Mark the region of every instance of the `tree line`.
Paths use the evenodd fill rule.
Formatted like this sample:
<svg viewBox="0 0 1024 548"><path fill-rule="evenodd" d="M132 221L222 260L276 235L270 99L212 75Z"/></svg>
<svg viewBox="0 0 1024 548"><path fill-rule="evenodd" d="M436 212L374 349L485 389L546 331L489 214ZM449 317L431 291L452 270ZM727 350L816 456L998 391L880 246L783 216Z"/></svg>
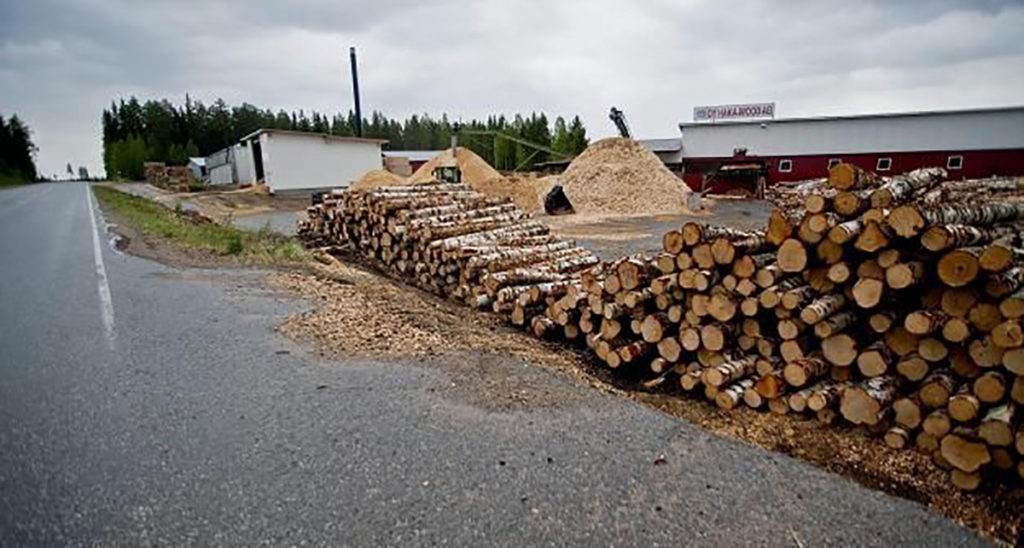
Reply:
<svg viewBox="0 0 1024 548"><path fill-rule="evenodd" d="M262 128L315 132L343 136L355 136L356 118L354 113L328 115L313 111L286 112L260 108L247 103L230 107L222 98L206 105L187 96L184 105L178 106L165 99L140 102L135 96L115 102L102 112L103 158L108 178L143 179L143 162L160 161L172 165L185 165L189 157L205 156L235 143L244 136ZM527 116L517 114L513 116L497 115L461 123L460 144L474 151L499 170L530 170L547 161L576 155L588 145L586 130L578 115L568 119L558 116L552 121L543 113L532 113ZM362 124L364 137L387 139L386 150L438 150L448 147L456 124L443 115L438 119L425 114L397 120L375 111ZM559 153L553 155L507 139L494 137L495 132L540 145Z"/></svg>
<svg viewBox="0 0 1024 548"><path fill-rule="evenodd" d="M37 150L31 139L31 132L28 126L15 115L7 119L0 115L0 185L33 182L37 180L38 176L34 160L34 155Z"/></svg>

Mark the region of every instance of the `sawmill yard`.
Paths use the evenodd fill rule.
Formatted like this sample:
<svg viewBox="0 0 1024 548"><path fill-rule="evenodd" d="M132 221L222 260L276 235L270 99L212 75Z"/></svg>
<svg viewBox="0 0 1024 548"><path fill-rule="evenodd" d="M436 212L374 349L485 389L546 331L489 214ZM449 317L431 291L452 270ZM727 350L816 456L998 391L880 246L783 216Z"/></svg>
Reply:
<svg viewBox="0 0 1024 548"><path fill-rule="evenodd" d="M309 299L314 308L285 318L279 330L328 356L426 364L450 369L453 395L481 409L500 411L559 406L569 392L531 390L530 374L488 365L505 357L555 371L570 385L578 383L631 399L719 434L800 458L879 490L916 501L994 540L1020 542L1024 439L1019 408L1024 402L1020 319L1024 313L1016 224L1024 217L1021 180L954 182L939 168L886 179L842 163L829 178L770 193L769 200L711 200L704 211L687 210L689 190L653 156L623 139L597 142L558 177L504 177L461 148L454 159L463 170L463 184L432 183L430 162L408 180L377 171L309 210L298 232L311 251L289 257L285 268L268 274L269 284ZM135 250L173 249L181 235L147 228L130 211L141 206L101 192L101 200L122 231L131 231ZM577 214L547 217L542 196L561 183ZM203 248L204 265L240 263L232 254ZM185 225L206 222L170 211ZM957 207L974 195L986 201ZM164 259L182 258L169 250Z"/></svg>

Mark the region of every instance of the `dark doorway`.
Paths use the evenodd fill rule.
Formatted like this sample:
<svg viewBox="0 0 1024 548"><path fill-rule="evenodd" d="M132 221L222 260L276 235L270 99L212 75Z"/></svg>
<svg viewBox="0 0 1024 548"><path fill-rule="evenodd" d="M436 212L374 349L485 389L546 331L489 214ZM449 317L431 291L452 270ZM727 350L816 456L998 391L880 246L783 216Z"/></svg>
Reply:
<svg viewBox="0 0 1024 548"><path fill-rule="evenodd" d="M256 182L264 182L264 170L262 158L261 142L257 139L252 140L252 146L251 150L255 168Z"/></svg>

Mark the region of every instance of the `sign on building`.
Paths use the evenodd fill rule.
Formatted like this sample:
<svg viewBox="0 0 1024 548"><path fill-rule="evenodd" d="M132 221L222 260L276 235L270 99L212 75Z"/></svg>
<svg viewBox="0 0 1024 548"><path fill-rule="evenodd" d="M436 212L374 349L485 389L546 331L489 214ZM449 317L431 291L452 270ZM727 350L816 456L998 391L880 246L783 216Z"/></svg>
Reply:
<svg viewBox="0 0 1024 548"><path fill-rule="evenodd" d="M775 102L769 103L743 104L708 106L699 106L694 108L693 115L695 121L748 118L774 118L775 108Z"/></svg>

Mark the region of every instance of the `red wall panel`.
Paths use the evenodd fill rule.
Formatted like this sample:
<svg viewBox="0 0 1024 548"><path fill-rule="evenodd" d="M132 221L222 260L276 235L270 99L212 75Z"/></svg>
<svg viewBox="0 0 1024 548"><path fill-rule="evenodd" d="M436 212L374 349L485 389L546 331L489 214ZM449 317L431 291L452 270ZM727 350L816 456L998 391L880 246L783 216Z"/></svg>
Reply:
<svg viewBox="0 0 1024 548"><path fill-rule="evenodd" d="M949 169L950 179L1024 175L1024 148L1010 150L972 151L963 152L949 151L893 153L868 153L852 155L824 155L781 157L748 157L752 160L765 161L769 172L769 182L796 181L823 177L827 176L829 159L836 158L881 175L895 175L923 167L946 167L949 156L958 155L963 157L962 169ZM731 158L703 158L699 159L684 159L685 172L684 181L694 189L699 189L703 173ZM876 171L878 158L892 158L889 171ZM792 170L788 172L779 172L778 167L781 159L792 160Z"/></svg>

